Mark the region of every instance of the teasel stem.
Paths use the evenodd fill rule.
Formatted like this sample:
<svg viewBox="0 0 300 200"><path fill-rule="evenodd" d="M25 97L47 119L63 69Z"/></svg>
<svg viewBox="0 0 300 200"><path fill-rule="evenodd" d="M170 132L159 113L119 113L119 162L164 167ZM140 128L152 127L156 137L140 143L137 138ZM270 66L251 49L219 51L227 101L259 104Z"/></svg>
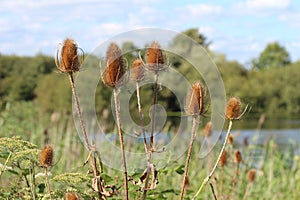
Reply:
<svg viewBox="0 0 300 200"><path fill-rule="evenodd" d="M245 192L243 198L243 200L246 200L248 195L249 195L249 193L252 183L251 182L247 184Z"/></svg>
<svg viewBox="0 0 300 200"><path fill-rule="evenodd" d="M157 87L158 77L158 73L155 73L154 78L154 90L153 103L152 120L151 132L150 139L150 147L151 151L149 152L153 151L153 145L154 137L155 121L156 106L157 102Z"/></svg>
<svg viewBox="0 0 300 200"><path fill-rule="evenodd" d="M45 171L46 185L48 191L50 196L50 199L53 200L52 193L51 194L51 189L48 177L48 172L47 167L45 167Z"/></svg>
<svg viewBox="0 0 300 200"><path fill-rule="evenodd" d="M214 173L218 165L218 164L220 161L222 155L225 150L225 149L227 142L229 136L231 131L232 125L233 124L232 120L229 120L229 124L225 139L223 143L222 147L217 160L212 170L208 176L204 179L200 187L197 192L192 199L195 199L200 193L204 187L210 180Z"/></svg>
<svg viewBox="0 0 300 200"><path fill-rule="evenodd" d="M210 183L210 186L213 194L214 200L218 200L217 199L215 192L214 187L212 183Z"/></svg>
<svg viewBox="0 0 300 200"><path fill-rule="evenodd" d="M113 91L114 92L114 96L115 108L117 124L119 137L121 150L122 156L122 161L124 173L124 199L127 200L128 200L128 184L127 171L125 155L124 144L123 135L121 126L120 115L120 110L118 98L118 88L115 87Z"/></svg>
<svg viewBox="0 0 300 200"><path fill-rule="evenodd" d="M186 160L185 165L184 175L183 178L182 183L180 196L180 200L182 200L184 195L185 185L188 173L189 164L190 156L191 158L192 148L193 144L197 128L197 121L198 117L196 116L193 117L192 127L192 131L190 141L189 147Z"/></svg>
<svg viewBox="0 0 300 200"><path fill-rule="evenodd" d="M142 128L143 139L145 151L147 158L149 161L148 150L146 138L145 131L144 122L142 110L141 106L140 95L140 88L138 80L136 83L137 96L139 115Z"/></svg>
<svg viewBox="0 0 300 200"><path fill-rule="evenodd" d="M154 91L153 102L152 119L151 129L150 140L150 150L148 150L149 153L148 158L147 173L145 181L145 185L142 199L145 200L146 198L147 189L148 185L150 172L151 170L150 166L152 165L152 158L154 149L153 145L154 139L155 119L156 108L157 100L157 88L158 76L158 72L155 72L154 77Z"/></svg>
<svg viewBox="0 0 300 200"><path fill-rule="evenodd" d="M223 189L224 175L224 166L221 166L221 170L220 185L220 193L219 196L220 194L220 199L223 199Z"/></svg>
<svg viewBox="0 0 300 200"><path fill-rule="evenodd" d="M89 142L86 131L82 115L79 104L79 102L75 86L74 81L73 72L70 72L68 73L72 90L73 96L74 96L75 106L77 110L78 118L79 116L80 123L84 137L85 144L89 152L92 152L92 149ZM95 179L99 179L98 175L99 176L97 168L95 161L94 154L91 154L93 155L89 157L90 159L94 177ZM100 181L97 181L98 192L98 199L102 199L102 195L100 189Z"/></svg>

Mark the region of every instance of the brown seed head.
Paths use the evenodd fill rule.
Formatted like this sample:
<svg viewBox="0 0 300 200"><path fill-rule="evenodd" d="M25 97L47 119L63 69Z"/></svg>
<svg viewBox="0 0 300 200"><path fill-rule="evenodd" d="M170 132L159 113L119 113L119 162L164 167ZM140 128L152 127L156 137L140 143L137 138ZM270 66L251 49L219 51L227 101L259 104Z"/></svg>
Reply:
<svg viewBox="0 0 300 200"><path fill-rule="evenodd" d="M196 82L194 83L193 83L192 87L189 92L186 98L185 107L185 111L187 115L197 116L202 115L205 113L204 106L205 108L206 92L204 86L200 83L202 82Z"/></svg>
<svg viewBox="0 0 300 200"><path fill-rule="evenodd" d="M241 103L239 99L235 97L231 97L233 98L230 98L227 104L226 111L226 119L232 120L234 119L238 119L240 112Z"/></svg>
<svg viewBox="0 0 300 200"><path fill-rule="evenodd" d="M255 169L251 169L248 171L247 178L249 183L253 182L255 180L256 176L256 170Z"/></svg>
<svg viewBox="0 0 300 200"><path fill-rule="evenodd" d="M40 166L44 168L50 167L53 166L53 148L49 145L45 145L41 152L40 157Z"/></svg>
<svg viewBox="0 0 300 200"><path fill-rule="evenodd" d="M234 152L235 160L238 164L239 163L242 161L242 155L240 151L239 150L235 150Z"/></svg>
<svg viewBox="0 0 300 200"><path fill-rule="evenodd" d="M225 165L227 161L227 151L226 150L224 151L223 152L221 156L220 161L219 163L221 167L225 166Z"/></svg>
<svg viewBox="0 0 300 200"><path fill-rule="evenodd" d="M206 125L204 131L204 136L206 137L210 137L212 134L212 123L210 120Z"/></svg>
<svg viewBox="0 0 300 200"><path fill-rule="evenodd" d="M157 42L155 41L151 43L147 50L146 55L147 66L149 70L157 72L164 68L165 58L165 57L162 50L160 44Z"/></svg>
<svg viewBox="0 0 300 200"><path fill-rule="evenodd" d="M119 47L115 43L111 43L108 48L106 54L106 60L107 62L106 67L103 73L103 78L104 84L108 85L106 86L114 87L122 84L123 82L125 72L125 68L123 60L122 53Z"/></svg>
<svg viewBox="0 0 300 200"><path fill-rule="evenodd" d="M145 72L142 60L139 58L138 58L134 60L132 64L131 71L131 80L138 82L143 80L144 78L144 70Z"/></svg>
<svg viewBox="0 0 300 200"><path fill-rule="evenodd" d="M232 145L233 145L234 139L232 135L233 134L229 134L228 139L228 143Z"/></svg>
<svg viewBox="0 0 300 200"><path fill-rule="evenodd" d="M79 71L80 61L79 63L79 58L77 50L78 49L77 45L73 39L67 38L63 43L63 45L61 51L59 66L57 66L58 70L62 72L67 73Z"/></svg>
<svg viewBox="0 0 300 200"><path fill-rule="evenodd" d="M68 192L67 194L66 192L65 199L68 200L79 200L80 199L78 195L76 194L78 193L72 192Z"/></svg>

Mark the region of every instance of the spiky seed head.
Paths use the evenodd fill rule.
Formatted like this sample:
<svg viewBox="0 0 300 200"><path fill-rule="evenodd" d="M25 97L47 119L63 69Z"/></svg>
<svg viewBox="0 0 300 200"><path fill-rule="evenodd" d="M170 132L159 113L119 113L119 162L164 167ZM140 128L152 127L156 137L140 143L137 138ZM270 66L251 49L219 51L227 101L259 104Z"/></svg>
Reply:
<svg viewBox="0 0 300 200"><path fill-rule="evenodd" d="M80 199L77 193L75 192L69 192L65 194L65 199L68 200L79 200Z"/></svg>
<svg viewBox="0 0 300 200"><path fill-rule="evenodd" d="M144 78L144 72L145 72L142 60L139 58L138 58L134 60L132 64L131 71L131 80L138 82L143 80Z"/></svg>
<svg viewBox="0 0 300 200"><path fill-rule="evenodd" d="M104 84L111 87L115 87L121 85L123 82L125 71L125 66L123 60L122 53L120 49L116 43L111 43L108 48L106 54L106 67L103 73L103 78Z"/></svg>
<svg viewBox="0 0 300 200"><path fill-rule="evenodd" d="M197 81L198 82L193 83L191 88L186 98L185 107L185 111L187 115L197 116L202 115L205 113L205 107L206 95L206 91L204 87L201 82Z"/></svg>
<svg viewBox="0 0 300 200"><path fill-rule="evenodd" d="M233 145L234 139L232 135L233 134L229 134L228 139L228 143L232 145Z"/></svg>
<svg viewBox="0 0 300 200"><path fill-rule="evenodd" d="M237 163L241 163L242 159L242 155L240 151L239 150L235 150L234 152L235 160Z"/></svg>
<svg viewBox="0 0 300 200"><path fill-rule="evenodd" d="M249 183L253 182L255 180L256 176L256 170L255 169L251 169L248 171L247 178Z"/></svg>
<svg viewBox="0 0 300 200"><path fill-rule="evenodd" d="M67 38L66 38L63 43L62 48L60 54L60 59L57 67L59 71L63 72L64 73L68 73L75 72L79 71L80 62L79 60L79 56L77 51L78 49L77 45L73 39Z"/></svg>
<svg viewBox="0 0 300 200"><path fill-rule="evenodd" d="M212 130L212 122L211 121L207 122L207 123L204 130L204 136L206 137L210 137L211 136L213 131Z"/></svg>
<svg viewBox="0 0 300 200"><path fill-rule="evenodd" d="M226 119L231 120L238 119L240 114L240 111L241 103L239 99L235 97L231 97L227 103L226 110Z"/></svg>
<svg viewBox="0 0 300 200"><path fill-rule="evenodd" d="M53 155L54 157L53 149L51 145L45 145L40 154L40 166L44 168L45 168L53 166Z"/></svg>
<svg viewBox="0 0 300 200"><path fill-rule="evenodd" d="M227 152L228 151L224 150L220 158L220 162L219 163L221 167L225 166L227 161Z"/></svg>
<svg viewBox="0 0 300 200"><path fill-rule="evenodd" d="M158 42L154 41L153 41L147 49L146 54L146 56L147 68L152 71L157 72L164 68L165 60L165 55L164 55L160 45Z"/></svg>

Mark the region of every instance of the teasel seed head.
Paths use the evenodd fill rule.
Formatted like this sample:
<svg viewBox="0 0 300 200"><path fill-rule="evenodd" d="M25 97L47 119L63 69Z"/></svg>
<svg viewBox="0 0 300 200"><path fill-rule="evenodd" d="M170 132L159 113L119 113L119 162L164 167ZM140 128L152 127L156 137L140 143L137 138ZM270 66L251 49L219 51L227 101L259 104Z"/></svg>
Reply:
<svg viewBox="0 0 300 200"><path fill-rule="evenodd" d="M235 160L237 163L241 163L242 159L242 155L240 151L239 150L235 150L234 152Z"/></svg>
<svg viewBox="0 0 300 200"><path fill-rule="evenodd" d="M253 182L255 180L256 176L256 170L255 169L251 169L248 171L247 178L249 183Z"/></svg>
<svg viewBox="0 0 300 200"><path fill-rule="evenodd" d="M80 56L78 53L78 47L74 40L70 39L71 38L66 38L62 45L61 49L58 49L55 57L57 69L62 72L65 73L71 73L79 71L80 63ZM80 49L82 52L82 53L84 52Z"/></svg>
<svg viewBox="0 0 300 200"><path fill-rule="evenodd" d="M138 82L142 81L144 78L144 74L145 70L143 65L143 61L139 58L138 58L134 60L132 64L131 71L131 75L130 73L131 79L132 80Z"/></svg>
<svg viewBox="0 0 300 200"><path fill-rule="evenodd" d="M80 199L76 192L67 192L65 195L66 200L79 200Z"/></svg>
<svg viewBox="0 0 300 200"><path fill-rule="evenodd" d="M239 99L235 97L231 97L227 103L226 110L226 119L231 120L238 119L240 114L240 111L241 103Z"/></svg>
<svg viewBox="0 0 300 200"><path fill-rule="evenodd" d="M212 122L211 121L207 122L207 123L204 130L204 136L206 137L210 137L211 136L213 131L212 130Z"/></svg>
<svg viewBox="0 0 300 200"><path fill-rule="evenodd" d="M226 150L224 151L223 152L221 156L220 161L219 163L221 167L225 166L227 161L227 151Z"/></svg>
<svg viewBox="0 0 300 200"><path fill-rule="evenodd" d="M156 73L164 69L165 60L165 56L163 52L159 43L155 41L153 41L147 49L146 53L146 57L147 67L150 71L154 71Z"/></svg>
<svg viewBox="0 0 300 200"><path fill-rule="evenodd" d="M53 166L53 157L54 155L52 146L48 145L45 145L40 154L40 166L44 168L50 167Z"/></svg>
<svg viewBox="0 0 300 200"><path fill-rule="evenodd" d="M204 115L205 111L206 92L205 88L204 87L200 81L196 81L198 82L193 83L191 88L186 98L185 107L185 111L187 115L191 115L195 117L199 116L200 115Z"/></svg>
<svg viewBox="0 0 300 200"><path fill-rule="evenodd" d="M124 80L125 69L125 65L124 65L122 53L120 49L116 43L111 43L108 48L106 54L106 67L103 73L103 79L102 79L105 85L112 87L115 87L123 84Z"/></svg>
<svg viewBox="0 0 300 200"><path fill-rule="evenodd" d="M229 134L228 139L228 143L232 145L233 145L234 139L232 135L233 134Z"/></svg>

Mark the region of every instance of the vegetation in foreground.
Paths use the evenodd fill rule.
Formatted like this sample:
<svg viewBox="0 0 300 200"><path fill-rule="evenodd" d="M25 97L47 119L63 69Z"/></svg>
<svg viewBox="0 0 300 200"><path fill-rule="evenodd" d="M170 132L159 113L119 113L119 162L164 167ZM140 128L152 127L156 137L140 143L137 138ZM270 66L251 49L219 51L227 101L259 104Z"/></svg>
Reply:
<svg viewBox="0 0 300 200"><path fill-rule="evenodd" d="M107 59L107 64L103 74L103 80L105 84L113 88L116 111L119 142L122 152L122 159L124 176L118 171L102 166L100 156L89 142L83 122L81 124L86 150L74 136L75 131L68 113L53 113L50 122L35 109L27 110L25 106L31 107L31 103L24 102L21 107L26 112L22 113L15 109L16 115L12 115L15 108L10 108L6 101L6 110L2 113L3 117L2 126L7 129L9 134L15 135L14 130L21 132L19 137L2 137L0 141L1 171L1 194L3 199L103 199L107 198L116 199L168 199L181 198L192 199L196 198L205 199L261 199L263 194L270 198L277 194L280 198L288 198L297 199L299 161L297 157L292 154L297 146L290 145L290 150L285 150L286 154L278 151L278 147L272 140L262 146L243 144L236 144L231 133L232 121L241 118L239 99L233 98L228 102L225 116L229 122L225 140L219 141L220 151L215 148L204 160L197 157L200 146L195 145L192 150L194 139L198 144L204 140L208 145L213 133L210 126L205 127L204 135L195 137L198 117L204 114L205 91L198 84L194 84L190 93L187 98L186 114L194 117L191 140L185 164L183 164L184 157L179 160L171 160L164 168L156 169L155 163L158 162L153 154L156 150L153 145L153 135L154 129L151 129L150 144L144 139L144 143L132 145L132 148L144 148L148 161L145 169L137 169L134 174L127 174L122 131L118 117L120 110L118 110L118 89L123 83L122 77L123 71L122 60L111 62ZM73 51L74 55L64 58L64 45L61 56L57 63L59 69L69 75L71 85L77 108L79 118L81 119L80 109L72 76L79 68L76 46L70 47ZM160 51L160 46L156 44L148 48L146 65L154 75L154 106L157 101L157 88L158 76L164 63L164 56ZM114 47L111 54L108 49L107 58L114 56L119 59L118 48ZM19 121L24 122L24 127L14 123ZM264 156L253 159L257 152ZM35 100L34 96L29 95L27 100ZM26 134L27 141L21 138L22 134ZM155 106L152 114L155 114Z"/></svg>

